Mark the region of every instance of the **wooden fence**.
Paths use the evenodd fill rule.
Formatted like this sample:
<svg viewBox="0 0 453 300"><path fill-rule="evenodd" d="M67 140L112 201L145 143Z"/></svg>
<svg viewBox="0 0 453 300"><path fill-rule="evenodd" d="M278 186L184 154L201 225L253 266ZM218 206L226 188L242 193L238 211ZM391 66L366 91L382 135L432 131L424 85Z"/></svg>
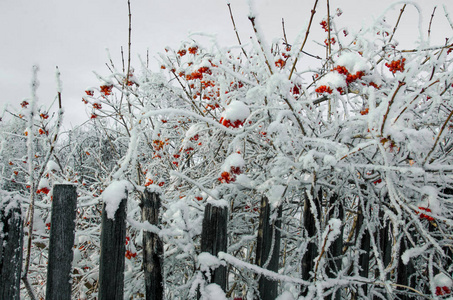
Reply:
<svg viewBox="0 0 453 300"><path fill-rule="evenodd" d="M46 299L71 299L71 280L77 199L76 186L60 184L54 186L51 218L50 239L47 278ZM113 219L108 218L104 207L102 213L99 271L98 299L123 299L124 286L126 220L126 207L127 199L122 199ZM7 198L0 202L0 238L0 299L19 299L22 259L23 222L21 210L17 201ZM281 207L272 213L267 197L262 197L256 248L255 264L278 274L280 247ZM163 245L159 235L144 231L143 240L144 282L146 299L158 300L164 298L163 253ZM312 281L316 258L321 250L315 241L316 230L316 223L321 212L321 205L327 203L334 208L338 196L332 195L327 199L323 199L323 193L320 189L315 198L306 195L303 212L303 227L309 238L307 249L301 258L302 280ZM227 236L228 208L215 206L209 202L205 207L201 239L201 251L217 256L219 252L227 252L228 241ZM368 277L370 258L370 237L359 208L355 235L360 252L359 264L361 277ZM161 204L160 194L146 190L141 200L142 220L158 226ZM341 268L341 262L344 245L340 235L333 243L326 254L328 261L325 267L327 276L334 279ZM278 295L278 281L262 276L257 278L259 299L266 300L275 299ZM228 276L226 266L221 266L212 272L208 280L226 290ZM385 264L390 263L390 251L385 245L389 244L388 223L383 223L379 235ZM415 271L410 263L400 265L402 269L398 271L397 284L411 286L415 284L408 279ZM329 217L343 219L343 211L341 205L329 211ZM326 297L333 300L341 299L341 288ZM307 287L301 286L301 295L307 295ZM363 294L367 295L367 284L362 287ZM402 242L401 253L406 249ZM278 218L271 219L271 213ZM358 298L353 293L351 298Z"/></svg>

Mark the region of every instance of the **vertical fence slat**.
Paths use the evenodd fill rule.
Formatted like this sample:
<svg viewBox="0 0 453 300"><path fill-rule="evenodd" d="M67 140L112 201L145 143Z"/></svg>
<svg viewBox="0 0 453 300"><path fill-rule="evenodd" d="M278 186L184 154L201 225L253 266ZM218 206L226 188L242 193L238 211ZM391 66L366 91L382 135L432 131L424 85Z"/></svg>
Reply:
<svg viewBox="0 0 453 300"><path fill-rule="evenodd" d="M20 299L20 282L22 262L22 258L23 228L21 211L19 203L8 195L0 195L1 196L5 196L6 199L0 199L1 204L0 207L0 299L11 299L13 300Z"/></svg>
<svg viewBox="0 0 453 300"><path fill-rule="evenodd" d="M54 186L53 191L53 197L51 213L51 222L47 276L46 299L71 299L71 279L70 275L72 266L74 238L77 198L77 193L75 185L59 184Z"/></svg>
<svg viewBox="0 0 453 300"><path fill-rule="evenodd" d="M329 248L327 256L329 260L326 266L326 273L329 278L336 278L341 269L342 263L343 241L344 217L344 212L342 204L337 204L338 198L338 194L333 194L330 198L330 206L329 219L336 218L340 219L342 223L340 236L338 236ZM326 297L327 300L337 300L341 299L341 289L338 289L336 292Z"/></svg>
<svg viewBox="0 0 453 300"><path fill-rule="evenodd" d="M404 237L401 241L400 248L398 264L397 271L397 284L414 288L416 283L412 276L416 272L413 263L410 259L407 264L404 264L401 258L402 254L408 249L406 243L410 243ZM399 299L404 300L415 299L415 297L404 294L399 295ZM400 288L404 292L412 292L405 288Z"/></svg>
<svg viewBox="0 0 453 300"><path fill-rule="evenodd" d="M202 225L201 244L201 252L207 252L215 256L217 256L219 252L227 252L227 225L228 211L227 207L218 207L208 203L205 208L204 217ZM211 282L218 284L225 292L226 286L226 269L223 265L212 271Z"/></svg>
<svg viewBox="0 0 453 300"><path fill-rule="evenodd" d="M313 200L315 207L311 208L312 204L307 195L305 195L304 207L303 216L303 229L307 231L308 238L314 238L317 232L316 225L316 217L318 216L313 215L312 211L315 211L318 215L320 211L320 203L322 200L322 192L320 188L317 197L312 190ZM315 259L318 255L317 241L314 239L307 244L307 249L302 258L301 266L302 272L302 279L308 281L311 277L310 272L314 270L315 264ZM301 286L301 295L306 297L308 290L305 286Z"/></svg>
<svg viewBox="0 0 453 300"><path fill-rule="evenodd" d="M101 249L99 273L99 289L98 300L123 300L124 290L124 277L125 255L126 225L126 207L127 199L122 199L117 210L116 211L113 219L108 218L104 203L102 214L101 233Z"/></svg>
<svg viewBox="0 0 453 300"><path fill-rule="evenodd" d="M144 270L145 282L146 300L158 300L163 299L164 295L163 266L163 245L161 240L157 234L149 232L143 232L144 258ZM161 200L159 194L145 190L142 205L142 221L147 221L151 224L155 225L159 225L159 212L161 205Z"/></svg>
<svg viewBox="0 0 453 300"><path fill-rule="evenodd" d="M280 238L281 234L280 232L281 222L282 206L277 207L277 220L271 223L270 218L271 209L267 197L263 197L261 203L261 208L260 212L256 254L256 264L259 266L275 272L278 272L280 246ZM261 276L259 280L259 292L261 300L274 300L278 295L278 281L270 280L264 276ZM265 265L267 261L269 261L266 267Z"/></svg>
<svg viewBox="0 0 453 300"><path fill-rule="evenodd" d="M363 212L361 208L361 202L358 205L358 213L356 226L355 231L356 229L356 242L360 241L360 251L358 263L360 268L358 275L362 277L368 278L369 272L369 265L370 257L369 259L370 249L370 234L364 223L364 217ZM363 284L362 287L365 296L367 294L368 286L365 284ZM363 234L360 236L361 232ZM361 199L358 201L362 201Z"/></svg>

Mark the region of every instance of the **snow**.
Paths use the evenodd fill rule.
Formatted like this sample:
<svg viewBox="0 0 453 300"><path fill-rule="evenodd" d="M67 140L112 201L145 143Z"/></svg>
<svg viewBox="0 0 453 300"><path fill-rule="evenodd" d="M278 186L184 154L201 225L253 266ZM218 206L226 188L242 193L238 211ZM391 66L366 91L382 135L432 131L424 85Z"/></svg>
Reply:
<svg viewBox="0 0 453 300"><path fill-rule="evenodd" d="M423 254L429 246L429 244L425 244L424 246L420 247L416 247L409 249L408 249L403 253L401 257L403 264L407 265L410 259L414 257L416 257Z"/></svg>
<svg viewBox="0 0 453 300"><path fill-rule="evenodd" d="M272 209L275 209L281 202L283 196L286 190L286 187L282 185L274 185L268 190L267 195L268 199Z"/></svg>
<svg viewBox="0 0 453 300"><path fill-rule="evenodd" d="M453 281L451 277L443 273L440 273L433 277L434 286L437 287L441 287L445 286L451 289L452 287L453 289Z"/></svg>
<svg viewBox="0 0 453 300"><path fill-rule="evenodd" d="M438 189L432 186L423 186L422 188L423 198L421 202L419 202L418 206L427 208L431 209L431 213L433 214L440 215L442 214L442 208L439 202L438 197Z"/></svg>
<svg viewBox="0 0 453 300"><path fill-rule="evenodd" d="M275 299L276 300L293 300L295 299L292 294L288 291L286 291L284 292Z"/></svg>
<svg viewBox="0 0 453 300"><path fill-rule="evenodd" d="M323 86L327 86L333 89L346 86L346 76L342 75L337 72L329 72L323 76L317 83L317 87Z"/></svg>
<svg viewBox="0 0 453 300"><path fill-rule="evenodd" d="M200 267L201 270L204 271L211 269L214 269L222 265L222 263L219 258L207 252L203 252L199 254L198 259L198 263Z"/></svg>
<svg viewBox="0 0 453 300"><path fill-rule="evenodd" d="M338 58L335 63L338 66L342 66L346 68L349 72L349 73L354 74L359 71L368 72L369 68L366 60L361 56L357 53L351 52L343 52Z"/></svg>
<svg viewBox="0 0 453 300"><path fill-rule="evenodd" d="M230 103L222 114L222 116L225 120L229 120L233 122L237 120L243 121L247 119L248 118L250 114L250 110L248 106L243 102L241 101L234 100L230 102Z"/></svg>
<svg viewBox="0 0 453 300"><path fill-rule="evenodd" d="M130 183L126 180L121 180L119 181L114 181L106 188L102 194L102 197L105 204L105 209L108 218L113 219L122 199L127 199L127 189L132 187Z"/></svg>
<svg viewBox="0 0 453 300"><path fill-rule="evenodd" d="M227 300L227 298L225 294L219 285L213 283L208 285L205 288L205 292L203 295L202 299L209 300Z"/></svg>
<svg viewBox="0 0 453 300"><path fill-rule="evenodd" d="M238 167L242 170L245 166L245 161L239 153L233 153L227 157L221 167L221 172L229 172L231 171L231 167Z"/></svg>
<svg viewBox="0 0 453 300"><path fill-rule="evenodd" d="M39 183L38 188L39 189L47 188L50 189L50 187L49 180L47 178L43 177L43 179L42 177Z"/></svg>
<svg viewBox="0 0 453 300"><path fill-rule="evenodd" d="M197 134L199 133L199 131L204 127L200 124L195 124L190 126L186 133L186 138L189 139L193 137Z"/></svg>
<svg viewBox="0 0 453 300"><path fill-rule="evenodd" d="M59 170L59 166L55 161L51 160L49 160L47 164L45 173L50 173L54 171L58 171Z"/></svg>
<svg viewBox="0 0 453 300"><path fill-rule="evenodd" d="M250 178L246 175L244 174L240 174L236 176L236 179L235 183L239 184L244 187L247 188L251 189L252 187L252 182Z"/></svg>

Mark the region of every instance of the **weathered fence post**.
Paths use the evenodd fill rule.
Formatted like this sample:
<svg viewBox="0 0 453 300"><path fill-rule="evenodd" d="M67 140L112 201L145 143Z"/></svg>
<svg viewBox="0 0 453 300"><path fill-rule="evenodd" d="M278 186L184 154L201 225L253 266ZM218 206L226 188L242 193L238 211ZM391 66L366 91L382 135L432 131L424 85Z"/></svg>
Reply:
<svg viewBox="0 0 453 300"><path fill-rule="evenodd" d="M319 189L317 197L312 189L313 200L312 198L311 202L307 194L305 196L303 216L303 229L305 229L307 233L307 239L314 239L307 244L307 249L302 258L301 268L302 270L302 279L308 281L311 277L310 272L314 270L315 264L315 259L318 255L317 241L315 240L317 232L316 226L316 222L318 215L320 211L320 203L322 200L322 191L323 190ZM306 296L308 292L308 288L302 285L301 290L301 295ZM313 210L317 214L316 216L312 214ZM312 201L313 201L315 206L312 209Z"/></svg>
<svg viewBox="0 0 453 300"><path fill-rule="evenodd" d="M341 270L343 249L344 212L342 203L337 203L338 199L338 194L334 194L330 196L330 206L329 219L336 218L340 219L342 223L340 235L337 237L328 250L327 256L328 258L328 262L326 266L326 273L329 278L335 278L338 276L338 272ZM337 289L337 291L331 294L326 297L327 300L337 300L341 299L341 289Z"/></svg>
<svg viewBox="0 0 453 300"><path fill-rule="evenodd" d="M369 266L370 258L369 260L370 248L370 244L371 238L370 233L364 223L364 218L363 211L361 207L361 199L359 199L358 208L358 212L356 226L355 231L356 237L356 246L360 240L360 246L359 261L358 261L360 268L358 275L362 277L368 278L369 272ZM367 295L368 287L366 284L362 285L364 295Z"/></svg>
<svg viewBox="0 0 453 300"><path fill-rule="evenodd" d="M108 218L104 203L102 214L101 233L101 248L99 274L99 289L98 300L123 300L124 290L124 276L125 254L126 228L126 207L127 199L125 198L120 201L119 208L115 211L114 219Z"/></svg>
<svg viewBox="0 0 453 300"><path fill-rule="evenodd" d="M49 247L49 253L47 273L46 299L71 299L72 281L70 276L72 267L75 226L77 199L77 195L76 186L67 184L58 184L53 187L53 197L51 215L51 223Z"/></svg>
<svg viewBox="0 0 453 300"><path fill-rule="evenodd" d="M157 234L145 231L143 234L144 271L146 298L148 300L156 300L163 299L164 295L164 289L163 272L162 268L163 264L163 245L161 240ZM161 205L160 195L155 192L151 192L146 188L142 203L142 222L147 221L151 224L155 225L159 225L159 212Z"/></svg>
<svg viewBox="0 0 453 300"><path fill-rule="evenodd" d="M416 283L412 275L416 273L415 267L414 266L412 260L409 260L407 264L404 264L401 258L402 254L407 250L407 245L405 244L410 242L405 238L403 238L400 243L400 249L398 262L397 273L397 278L396 283L408 287L415 288ZM399 295L399 299L406 300L412 299L416 299L417 297L404 294ZM405 292L410 290L405 288L400 288Z"/></svg>
<svg viewBox="0 0 453 300"><path fill-rule="evenodd" d="M204 217L202 224L201 245L201 252L207 252L215 256L217 256L219 252L227 252L227 228L228 208L223 206L216 206L211 203L208 203L205 208ZM227 280L226 267L221 266L212 271L211 279L211 283L217 283L225 292Z"/></svg>
<svg viewBox="0 0 453 300"><path fill-rule="evenodd" d="M256 265L275 272L278 272L280 245L281 232L280 234L282 207L280 205L277 209L277 218L271 222L270 218L271 210L267 197L262 197L261 204L257 242L256 255ZM259 282L259 288L258 288L261 300L273 300L277 298L278 294L278 281L267 279L265 276L261 275Z"/></svg>
<svg viewBox="0 0 453 300"><path fill-rule="evenodd" d="M11 299L13 300L20 299L20 284L22 261L23 227L22 217L20 203L6 192L2 192L0 195L1 199L0 200L0 299Z"/></svg>

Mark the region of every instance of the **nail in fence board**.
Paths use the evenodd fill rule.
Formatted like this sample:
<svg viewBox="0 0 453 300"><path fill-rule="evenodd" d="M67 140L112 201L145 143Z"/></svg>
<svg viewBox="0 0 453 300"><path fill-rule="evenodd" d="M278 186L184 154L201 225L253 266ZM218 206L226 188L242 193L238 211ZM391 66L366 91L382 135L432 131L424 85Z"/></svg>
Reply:
<svg viewBox="0 0 453 300"><path fill-rule="evenodd" d="M123 300L124 290L124 277L125 255L126 227L126 207L127 199L122 199L117 210L116 211L113 219L108 218L105 209L105 204L104 204L102 213L101 234L101 248L99 274L99 289L98 300Z"/></svg>
<svg viewBox="0 0 453 300"><path fill-rule="evenodd" d="M77 193L75 185L59 184L54 186L53 191L53 197L51 213L51 223L49 247L49 253L47 273L46 299L71 299L71 285L72 281L70 276L72 267L74 238L77 200Z"/></svg>
<svg viewBox="0 0 453 300"><path fill-rule="evenodd" d="M164 295L163 267L163 245L161 240L157 234L145 231L143 234L144 256L144 272L145 282L146 300L158 300L163 299ZM159 225L159 212L161 205L161 200L158 194L145 189L142 205L142 222L147 221L151 224L155 225Z"/></svg>
<svg viewBox="0 0 453 300"><path fill-rule="evenodd" d="M15 199L10 197L10 195L2 193L0 201L0 299L7 299L16 300L20 299L20 283L22 260L23 226L20 205Z"/></svg>

